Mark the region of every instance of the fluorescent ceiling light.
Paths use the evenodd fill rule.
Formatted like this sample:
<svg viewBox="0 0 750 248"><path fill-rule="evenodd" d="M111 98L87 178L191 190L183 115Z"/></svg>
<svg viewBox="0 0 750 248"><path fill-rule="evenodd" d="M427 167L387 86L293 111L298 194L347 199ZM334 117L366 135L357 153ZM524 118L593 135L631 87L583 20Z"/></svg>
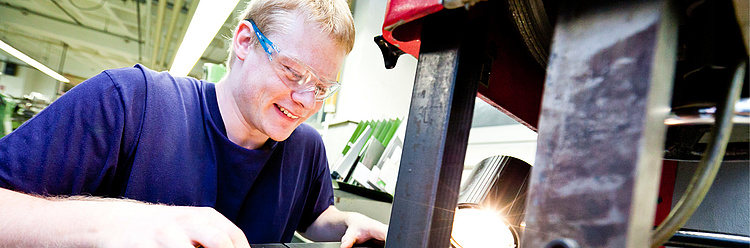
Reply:
<svg viewBox="0 0 750 248"><path fill-rule="evenodd" d="M214 0L210 1L204 0L199 3L188 28L169 71L174 76L186 76L194 66L207 47L216 35L229 15L233 11L239 0Z"/></svg>
<svg viewBox="0 0 750 248"><path fill-rule="evenodd" d="M58 73L40 63L19 51L4 42L0 39L0 49L5 51L17 58L37 69L55 79L62 82L69 83L69 80Z"/></svg>

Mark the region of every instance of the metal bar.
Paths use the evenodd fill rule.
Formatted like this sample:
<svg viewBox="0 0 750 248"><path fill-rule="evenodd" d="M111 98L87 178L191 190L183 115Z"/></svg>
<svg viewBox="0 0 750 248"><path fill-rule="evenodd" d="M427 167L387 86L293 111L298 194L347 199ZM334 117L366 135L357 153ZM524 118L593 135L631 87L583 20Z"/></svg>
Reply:
<svg viewBox="0 0 750 248"><path fill-rule="evenodd" d="M137 22L138 38L138 63L143 63L142 58L142 44L143 46L142 39L142 33L141 18L141 14L140 1L136 1Z"/></svg>
<svg viewBox="0 0 750 248"><path fill-rule="evenodd" d="M69 47L67 43L63 43L62 52L58 69L58 73L63 74L64 72L64 67L68 50ZM56 85L56 95L54 96L58 97L61 96L64 92L62 91L64 87L64 83L57 80Z"/></svg>
<svg viewBox="0 0 750 248"><path fill-rule="evenodd" d="M150 62L154 69L160 70L161 69L157 63L157 59L158 53L161 48L161 39L163 34L162 27L164 20L164 14L166 7L167 0L159 0L159 3L157 13L156 28L154 32L154 44L152 48L151 58Z"/></svg>
<svg viewBox="0 0 750 248"><path fill-rule="evenodd" d="M649 247L655 212L665 132L664 120L668 113L676 58L677 36L677 21L669 0L615 1L600 1L586 0L561 2L545 85L539 129L536 164L533 169L526 218L527 223L522 244L525 247L544 247L549 244L574 243L581 247Z"/></svg>
<svg viewBox="0 0 750 248"><path fill-rule="evenodd" d="M71 14L65 9L56 1L55 0L51 0L51 2L55 5L69 17L77 24L80 26L82 26L84 25Z"/></svg>
<svg viewBox="0 0 750 248"><path fill-rule="evenodd" d="M476 73L480 70L478 54L483 46L481 32L471 29L479 29L480 25L467 24L467 13L463 8L436 13L425 18L421 37L422 41L408 120L403 152L392 210L386 248L401 247L449 247L452 227L473 111L478 82Z"/></svg>
<svg viewBox="0 0 750 248"><path fill-rule="evenodd" d="M185 20L191 20L197 8L199 0L192 0L189 7L188 6L186 17L185 15ZM179 38L176 40L176 44L181 44L185 36L187 29L188 25L180 25L177 30ZM165 63L167 63L166 68L170 68L174 61L174 57L176 56L177 49L172 49L172 51L166 55L168 55L168 59L164 60ZM203 61L209 63L217 64L221 64L226 61L215 61L211 59L205 57L201 57L199 61ZM189 24L189 21L186 22Z"/></svg>
<svg viewBox="0 0 750 248"><path fill-rule="evenodd" d="M166 59L167 52L169 51L171 46L173 34L177 25L178 17L182 9L183 0L175 0L173 4L172 13L167 30L164 43L165 44L163 50L162 48L160 54L157 58L157 65L163 65Z"/></svg>
<svg viewBox="0 0 750 248"><path fill-rule="evenodd" d="M729 234L713 233L701 231L681 230L674 234L665 245L672 247L700 247L723 248L745 248L750 247L750 237Z"/></svg>

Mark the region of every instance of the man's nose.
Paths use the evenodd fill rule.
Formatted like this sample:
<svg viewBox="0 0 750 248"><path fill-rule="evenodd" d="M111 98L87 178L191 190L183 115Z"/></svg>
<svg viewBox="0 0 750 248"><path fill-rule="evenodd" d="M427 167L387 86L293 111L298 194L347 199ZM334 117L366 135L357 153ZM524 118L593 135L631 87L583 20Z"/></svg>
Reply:
<svg viewBox="0 0 750 248"><path fill-rule="evenodd" d="M315 104L315 92L313 91L292 91L292 100L298 103L304 107L306 109L310 109L314 108Z"/></svg>

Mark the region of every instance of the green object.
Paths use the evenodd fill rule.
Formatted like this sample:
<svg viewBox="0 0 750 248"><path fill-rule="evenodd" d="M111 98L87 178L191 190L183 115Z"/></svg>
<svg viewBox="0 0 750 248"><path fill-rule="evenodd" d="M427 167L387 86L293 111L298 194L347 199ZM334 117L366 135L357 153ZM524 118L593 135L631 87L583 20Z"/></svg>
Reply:
<svg viewBox="0 0 750 248"><path fill-rule="evenodd" d="M350 138L347 144L343 149L342 154L346 154L350 148L350 144L354 143L368 126L373 130L368 138L366 136L366 143L371 138L375 138L385 147L393 137L398 128L402 121L402 120L398 119L380 120L371 120L359 122L354 132ZM366 152L366 147L360 152L362 153Z"/></svg>
<svg viewBox="0 0 750 248"><path fill-rule="evenodd" d="M350 148L350 145L354 143L358 137L363 131L367 125L365 122L359 122L355 130L350 139L347 143L342 152L342 154L346 154Z"/></svg>
<svg viewBox="0 0 750 248"><path fill-rule="evenodd" d="M378 125L375 134L373 135L377 140L382 142L383 136L383 132L386 128L388 124L388 121L382 120L378 123Z"/></svg>
<svg viewBox="0 0 750 248"><path fill-rule="evenodd" d="M389 120L384 126L383 130L379 133L377 137L379 141L381 141L382 145L386 143L386 138L389 131L392 127L394 123L394 121L393 120Z"/></svg>
<svg viewBox="0 0 750 248"><path fill-rule="evenodd" d="M7 95L0 94L0 137L3 137L8 134L14 129L13 125L11 121L11 116L14 108L16 104L12 101L10 97L6 96Z"/></svg>
<svg viewBox="0 0 750 248"><path fill-rule="evenodd" d="M369 137L366 137L365 142L365 146L359 153L360 156L364 154L367 151L369 142L372 138L377 136L377 132L378 134L382 129L384 122L383 120L379 120L381 121L373 122L373 125L370 127L374 129L373 130L370 135Z"/></svg>
<svg viewBox="0 0 750 248"><path fill-rule="evenodd" d="M377 183L377 185L381 187L381 188L385 188L386 185L385 182L381 181L383 180L378 180Z"/></svg>
<svg viewBox="0 0 750 248"><path fill-rule="evenodd" d="M383 141L383 145L387 147L388 144L395 134L395 133L398 129L401 123L401 120L397 118L397 119L394 120L392 124L393 124L387 132Z"/></svg>
<svg viewBox="0 0 750 248"><path fill-rule="evenodd" d="M209 82L216 83L220 81L224 76L227 72L227 71L226 67L222 64L204 63L204 66L203 66L205 78L204 80Z"/></svg>

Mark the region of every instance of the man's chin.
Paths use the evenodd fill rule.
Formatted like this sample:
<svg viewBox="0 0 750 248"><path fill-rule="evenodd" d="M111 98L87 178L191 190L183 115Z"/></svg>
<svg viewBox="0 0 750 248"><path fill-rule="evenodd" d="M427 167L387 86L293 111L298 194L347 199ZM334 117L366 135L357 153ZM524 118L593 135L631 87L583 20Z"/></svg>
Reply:
<svg viewBox="0 0 750 248"><path fill-rule="evenodd" d="M282 132L277 133L273 135L269 135L269 138L275 141L280 142L281 142L289 138L294 129L291 130L291 131L280 133Z"/></svg>
<svg viewBox="0 0 750 248"><path fill-rule="evenodd" d="M269 136L269 138L275 141L280 142L286 140L304 121L300 121L293 124L293 126L279 125L278 125L270 129L265 129L270 132L265 133ZM284 123L287 124L292 124L290 123Z"/></svg>

